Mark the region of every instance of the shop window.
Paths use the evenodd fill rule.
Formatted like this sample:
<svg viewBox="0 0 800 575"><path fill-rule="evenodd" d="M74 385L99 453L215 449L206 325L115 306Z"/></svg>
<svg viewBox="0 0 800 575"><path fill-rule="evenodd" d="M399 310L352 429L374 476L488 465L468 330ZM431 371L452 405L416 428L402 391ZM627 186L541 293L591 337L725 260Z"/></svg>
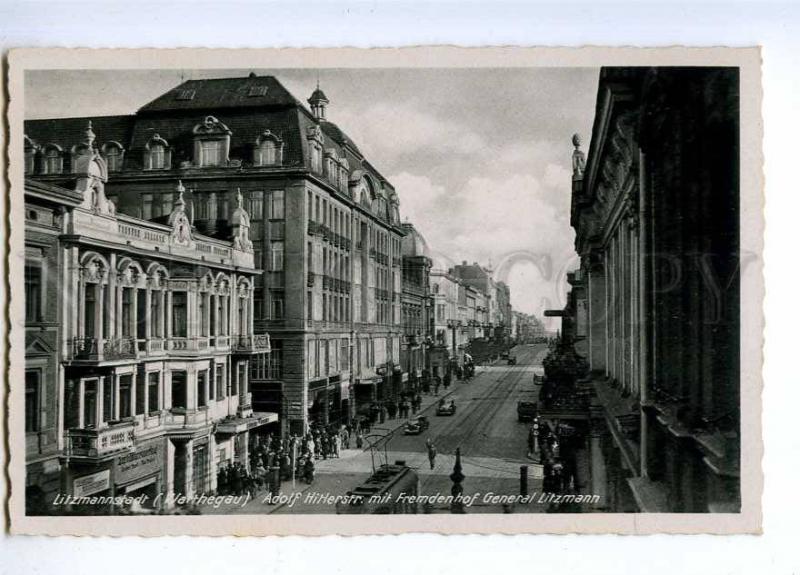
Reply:
<svg viewBox="0 0 800 575"><path fill-rule="evenodd" d="M185 409L187 406L187 375L185 371L172 371L171 377L172 381L171 389L172 393L172 408L180 408Z"/></svg>
<svg viewBox="0 0 800 575"><path fill-rule="evenodd" d="M28 370L25 374L25 429L28 433L40 431L40 400L41 372L38 370Z"/></svg>

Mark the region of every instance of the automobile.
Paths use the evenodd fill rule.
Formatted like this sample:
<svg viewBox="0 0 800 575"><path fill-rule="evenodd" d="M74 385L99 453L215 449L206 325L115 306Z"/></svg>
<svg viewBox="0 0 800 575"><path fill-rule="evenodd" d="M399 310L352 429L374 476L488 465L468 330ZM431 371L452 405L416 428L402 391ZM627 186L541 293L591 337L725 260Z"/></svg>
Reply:
<svg viewBox="0 0 800 575"><path fill-rule="evenodd" d="M534 419L537 415L538 411L538 407L536 402L526 401L518 401L517 407L518 421L522 422L526 421L530 421Z"/></svg>
<svg viewBox="0 0 800 575"><path fill-rule="evenodd" d="M430 423L426 416L416 416L408 421L405 425L403 431L404 435L418 435L420 434L429 427Z"/></svg>
<svg viewBox="0 0 800 575"><path fill-rule="evenodd" d="M508 359L510 355L508 351L504 351L500 354L500 358L503 359Z"/></svg>
<svg viewBox="0 0 800 575"><path fill-rule="evenodd" d="M508 359L508 365L515 365L517 364L517 360L515 356L510 356Z"/></svg>
<svg viewBox="0 0 800 575"><path fill-rule="evenodd" d="M450 400L449 402L441 402L438 407L436 413L437 415L444 416L454 415L456 411L456 406L454 400Z"/></svg>

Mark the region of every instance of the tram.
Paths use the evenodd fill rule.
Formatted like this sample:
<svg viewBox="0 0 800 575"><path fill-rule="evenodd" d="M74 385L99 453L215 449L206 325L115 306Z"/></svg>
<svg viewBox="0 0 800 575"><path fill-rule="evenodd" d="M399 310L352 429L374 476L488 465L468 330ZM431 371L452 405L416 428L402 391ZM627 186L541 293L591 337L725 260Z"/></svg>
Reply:
<svg viewBox="0 0 800 575"><path fill-rule="evenodd" d="M404 461L397 461L393 464L383 464L362 484L356 488L347 492L347 502L338 502L336 508L337 514L417 514L417 505L414 499L419 493L419 478L416 472L407 466Z"/></svg>

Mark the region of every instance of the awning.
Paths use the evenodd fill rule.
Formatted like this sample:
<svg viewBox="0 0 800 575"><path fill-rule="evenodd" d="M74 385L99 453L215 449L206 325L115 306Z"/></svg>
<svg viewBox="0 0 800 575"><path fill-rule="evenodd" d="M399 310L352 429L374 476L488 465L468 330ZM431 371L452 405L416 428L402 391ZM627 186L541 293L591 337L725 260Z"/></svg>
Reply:
<svg viewBox="0 0 800 575"><path fill-rule="evenodd" d="M377 385L383 381L383 377L370 377L366 378L356 379L356 385Z"/></svg>
<svg viewBox="0 0 800 575"><path fill-rule="evenodd" d="M277 422L279 418L278 413L266 412L254 412L251 417L241 418L242 417L222 421L217 424L216 433L229 434L238 434L272 422Z"/></svg>

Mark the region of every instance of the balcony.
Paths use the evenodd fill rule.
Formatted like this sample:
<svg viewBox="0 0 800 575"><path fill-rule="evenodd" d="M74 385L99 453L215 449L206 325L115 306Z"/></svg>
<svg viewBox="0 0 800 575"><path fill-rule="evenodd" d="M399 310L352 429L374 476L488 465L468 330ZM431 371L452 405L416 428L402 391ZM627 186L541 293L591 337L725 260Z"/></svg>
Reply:
<svg viewBox="0 0 800 575"><path fill-rule="evenodd" d="M211 414L207 408L204 407L197 410L191 410L183 408L174 408L167 412L165 418L165 425L167 428L180 429L190 427L199 427L212 424Z"/></svg>
<svg viewBox="0 0 800 575"><path fill-rule="evenodd" d="M135 359L137 355L137 344L134 338L130 337L123 337L121 338L102 339L92 338L75 338L70 341L70 345L71 359L79 361L109 361L123 359Z"/></svg>
<svg viewBox="0 0 800 575"><path fill-rule="evenodd" d="M330 243L332 234L330 230L327 225L321 224L319 226L322 237L323 235L323 240Z"/></svg>
<svg viewBox="0 0 800 575"><path fill-rule="evenodd" d="M248 335L232 336L232 350L239 353L269 353L271 350L269 335L267 334L257 334L253 335Z"/></svg>
<svg viewBox="0 0 800 575"><path fill-rule="evenodd" d="M311 235L320 235L321 233L321 225L315 222L309 220L308 225L308 234Z"/></svg>
<svg viewBox="0 0 800 575"><path fill-rule="evenodd" d="M99 459L132 449L134 445L134 432L135 422L131 420L112 424L101 429L71 429L67 431L67 452L70 457L82 457Z"/></svg>

